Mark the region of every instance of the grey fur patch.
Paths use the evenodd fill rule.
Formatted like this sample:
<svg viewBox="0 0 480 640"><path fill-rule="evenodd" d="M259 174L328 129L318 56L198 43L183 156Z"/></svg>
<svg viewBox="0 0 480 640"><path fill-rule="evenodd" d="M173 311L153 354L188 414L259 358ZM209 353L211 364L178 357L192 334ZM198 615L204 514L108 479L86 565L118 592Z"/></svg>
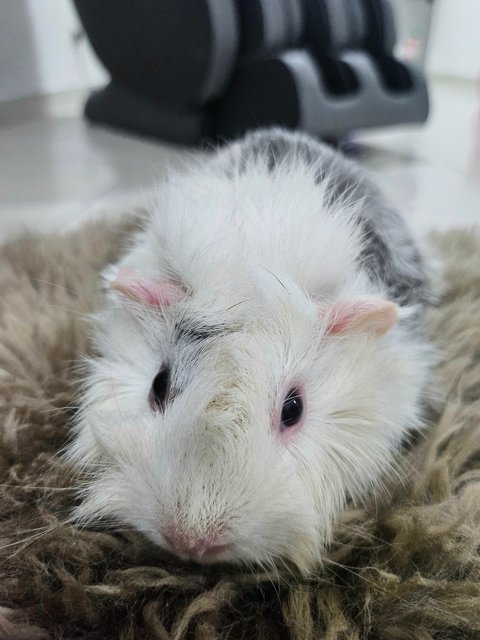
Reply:
<svg viewBox="0 0 480 640"><path fill-rule="evenodd" d="M359 261L371 280L386 288L388 296L400 305L425 307L433 301L422 258L402 217L388 206L383 196L358 166L326 145L300 133L294 133L278 129L258 131L248 135L226 159L225 171L241 173L254 161L263 160L272 172L281 164L300 160L313 175L317 184L327 179L327 205L331 205L340 200L346 205L361 203L358 221L362 228L364 240L364 247Z"/></svg>
<svg viewBox="0 0 480 640"><path fill-rule="evenodd" d="M207 326L190 322L184 322L178 324L175 329L175 335L177 340L186 340L190 342L197 342L206 340L213 337L217 337L217 336L227 332L226 326L216 325Z"/></svg>

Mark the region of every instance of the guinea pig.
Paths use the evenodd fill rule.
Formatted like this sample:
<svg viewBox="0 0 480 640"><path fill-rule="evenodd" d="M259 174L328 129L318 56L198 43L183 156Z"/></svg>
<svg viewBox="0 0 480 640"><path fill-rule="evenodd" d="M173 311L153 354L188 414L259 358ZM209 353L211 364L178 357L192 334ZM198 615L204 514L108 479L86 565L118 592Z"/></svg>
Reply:
<svg viewBox="0 0 480 640"><path fill-rule="evenodd" d="M421 401L428 377L431 349L423 327L431 290L423 262L402 218L393 211L359 168L332 149L302 134L273 129L255 132L217 152L187 173L172 176L158 188L150 216L122 259L104 272L105 305L93 319L92 332L98 356L89 359L87 378L68 458L86 474L86 488L75 516L86 524L101 518L133 527L161 547L183 559L206 563L226 561L271 566L284 561L306 573L320 561L331 540L334 520L350 501L359 502L376 490L408 433L421 427Z"/></svg>

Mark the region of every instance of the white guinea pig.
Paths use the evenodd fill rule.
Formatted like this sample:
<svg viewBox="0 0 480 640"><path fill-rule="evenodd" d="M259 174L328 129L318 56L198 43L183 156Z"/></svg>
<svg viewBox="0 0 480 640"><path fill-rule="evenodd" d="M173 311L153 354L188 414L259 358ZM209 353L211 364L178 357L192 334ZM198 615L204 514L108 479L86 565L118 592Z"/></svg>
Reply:
<svg viewBox="0 0 480 640"><path fill-rule="evenodd" d="M334 518L349 500L358 501L374 490L407 432L420 426L419 401L426 379L431 351L421 326L430 291L421 258L404 225L358 168L325 146L301 134L270 130L257 132L223 150L188 174L170 178L160 189L151 217L125 257L104 274L108 290L104 309L95 318L94 339L100 356L89 361L87 385L68 457L87 474L88 484L76 516L86 523L101 518L135 527L158 545L184 559L272 564L279 560L293 563L303 572L318 563L331 537Z"/></svg>

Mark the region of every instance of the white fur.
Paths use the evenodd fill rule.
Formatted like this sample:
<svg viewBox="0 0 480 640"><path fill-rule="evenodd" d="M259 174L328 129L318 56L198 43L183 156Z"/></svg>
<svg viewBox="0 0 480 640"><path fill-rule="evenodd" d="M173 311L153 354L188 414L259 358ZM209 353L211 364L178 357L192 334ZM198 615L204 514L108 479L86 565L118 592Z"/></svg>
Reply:
<svg viewBox="0 0 480 640"><path fill-rule="evenodd" d="M144 308L111 293L103 311L96 318L95 340L102 357L90 360L87 390L69 457L89 474L90 481L77 516L87 521L102 517L130 524L164 547L162 528L173 524L192 537L220 528L231 547L220 559L268 563L280 558L292 561L303 571L319 560L331 536L332 522L349 497L359 500L375 487L407 431L419 425L418 398L426 378L428 348L399 325L383 336L356 335L327 337L325 321L318 318L316 302L384 294L373 286L356 262L362 247L354 206L341 201L328 209L326 202L328 180L316 185L311 171L301 161L280 165L273 174L260 161L231 176L219 172L214 162L185 175L173 177L160 188L149 226L138 236L120 266L136 270L140 276L180 281L187 291L185 299L164 311ZM270 422L289 385L300 381L306 386L308 411L304 428L284 443ZM163 412L152 412L147 399L153 378L167 360L172 364L178 387L183 389ZM231 330L202 344L174 343L174 324L186 318L227 327Z"/></svg>

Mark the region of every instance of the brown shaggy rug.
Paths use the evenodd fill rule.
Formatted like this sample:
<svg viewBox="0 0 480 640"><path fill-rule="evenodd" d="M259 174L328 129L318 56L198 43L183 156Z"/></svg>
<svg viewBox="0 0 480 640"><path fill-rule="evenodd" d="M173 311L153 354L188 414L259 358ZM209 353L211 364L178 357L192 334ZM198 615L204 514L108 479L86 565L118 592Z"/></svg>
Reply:
<svg viewBox="0 0 480 640"><path fill-rule="evenodd" d="M80 530L64 522L76 497L72 489L78 481L56 455L67 440L78 386L78 357L89 349L84 318L100 301L97 271L119 254L132 223L98 223L63 237L24 237L0 250L0 504L0 639L62 639L183 640L238 639L415 640L480 639L480 234L470 231L439 235L433 240L445 261L447 285L439 306L431 311L430 327L441 353L437 369L441 399L427 408L431 426L425 437L409 444L402 456L403 477L392 479L390 494L361 510L350 510L339 524L334 546L315 576L307 580L290 573L250 573L234 567L205 568L183 564L155 549L130 530L101 531Z"/></svg>

